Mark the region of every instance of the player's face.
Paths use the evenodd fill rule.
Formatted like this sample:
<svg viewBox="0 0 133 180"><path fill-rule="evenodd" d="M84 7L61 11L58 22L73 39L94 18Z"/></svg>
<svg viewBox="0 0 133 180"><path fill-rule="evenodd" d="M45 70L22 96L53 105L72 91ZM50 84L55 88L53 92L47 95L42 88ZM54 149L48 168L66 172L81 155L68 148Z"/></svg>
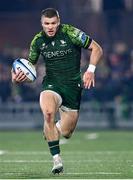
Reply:
<svg viewBox="0 0 133 180"><path fill-rule="evenodd" d="M58 29L59 23L60 25L60 19L59 18L55 16L55 17L50 18L43 16L42 15L41 20L42 26L44 31L49 37L53 37L56 33Z"/></svg>

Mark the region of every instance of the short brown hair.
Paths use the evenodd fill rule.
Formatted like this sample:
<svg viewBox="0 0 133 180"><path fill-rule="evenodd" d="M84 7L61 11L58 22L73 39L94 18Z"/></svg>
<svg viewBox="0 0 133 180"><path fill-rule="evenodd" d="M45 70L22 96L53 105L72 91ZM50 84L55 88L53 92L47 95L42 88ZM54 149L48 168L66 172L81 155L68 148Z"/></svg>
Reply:
<svg viewBox="0 0 133 180"><path fill-rule="evenodd" d="M49 8L42 10L41 15L42 16L44 16L50 18L55 17L55 16L59 18L59 14L57 10L53 8Z"/></svg>

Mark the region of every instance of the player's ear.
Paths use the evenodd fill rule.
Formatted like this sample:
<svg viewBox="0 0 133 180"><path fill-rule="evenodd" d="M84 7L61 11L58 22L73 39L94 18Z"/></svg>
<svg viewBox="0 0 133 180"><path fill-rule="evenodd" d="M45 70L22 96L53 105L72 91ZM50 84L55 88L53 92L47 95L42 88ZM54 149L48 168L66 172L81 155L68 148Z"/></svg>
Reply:
<svg viewBox="0 0 133 180"><path fill-rule="evenodd" d="M58 18L58 25L60 25L60 18Z"/></svg>
<svg viewBox="0 0 133 180"><path fill-rule="evenodd" d="M40 20L41 26L43 26L43 18L42 16Z"/></svg>

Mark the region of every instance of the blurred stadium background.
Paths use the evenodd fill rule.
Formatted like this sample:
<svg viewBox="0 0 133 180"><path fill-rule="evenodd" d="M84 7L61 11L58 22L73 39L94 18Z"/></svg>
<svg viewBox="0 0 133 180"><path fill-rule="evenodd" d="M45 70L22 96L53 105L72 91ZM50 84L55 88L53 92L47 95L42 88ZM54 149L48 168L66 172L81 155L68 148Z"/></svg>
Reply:
<svg viewBox="0 0 133 180"><path fill-rule="evenodd" d="M10 71L13 60L19 57L27 58L30 43L35 33L41 31L40 20L40 13L42 9L49 7L54 7L58 9L60 13L62 23L70 23L86 32L97 41L100 43L104 51L104 56L97 68L96 75L96 87L90 90L84 90L82 98L82 102L80 116L78 124L78 128L84 128L88 129L94 128L103 129L129 129L133 128L133 48L132 34L133 30L133 0L117 0L113 1L103 0L55 0L51 1L47 0L43 1L43 0L5 0L0 2L0 129L2 130L9 129L42 129L42 116L38 103L41 86L42 76L45 72L45 66L43 69L41 57L37 67L38 77L35 83L29 84L13 85L11 82L11 78ZM83 51L81 64L82 72L84 72L88 64L88 55L87 51Z"/></svg>
<svg viewBox="0 0 133 180"><path fill-rule="evenodd" d="M133 0L40 0L5 0L0 2L0 179L34 179L40 178L69 179L71 178L76 179L98 178L105 179L124 179L133 178L133 153L132 149L133 145L133 135L132 131L133 127L133 42L132 38L133 30ZM41 30L40 21L40 11L48 7L54 7L58 9L60 13L62 23L69 23L83 30L101 44L104 51L104 55L102 60L97 67L96 74L96 87L89 90L83 90L81 109L76 133L69 141L61 139L62 156L64 161L65 171L63 175L54 177L50 173L52 164L47 145L44 141L42 134L42 129L43 119L38 102L41 88L42 75L45 75L45 68L42 64L43 62L41 58L37 65L38 79L33 83L25 83L18 86L11 83L11 77L10 73L13 60L19 57L27 58L30 43L34 35ZM89 54L83 49L81 65L82 73L87 69Z"/></svg>

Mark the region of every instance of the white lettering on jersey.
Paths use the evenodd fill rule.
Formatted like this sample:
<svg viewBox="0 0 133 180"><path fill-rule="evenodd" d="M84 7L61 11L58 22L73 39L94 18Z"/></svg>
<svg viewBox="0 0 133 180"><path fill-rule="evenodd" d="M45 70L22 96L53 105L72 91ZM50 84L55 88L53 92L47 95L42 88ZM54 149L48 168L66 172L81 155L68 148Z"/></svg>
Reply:
<svg viewBox="0 0 133 180"><path fill-rule="evenodd" d="M58 57L62 57L71 53L72 53L72 49L69 49L65 50L57 51L59 50L55 51L42 52L44 53L42 54L46 57L45 58L51 59L49 58Z"/></svg>

